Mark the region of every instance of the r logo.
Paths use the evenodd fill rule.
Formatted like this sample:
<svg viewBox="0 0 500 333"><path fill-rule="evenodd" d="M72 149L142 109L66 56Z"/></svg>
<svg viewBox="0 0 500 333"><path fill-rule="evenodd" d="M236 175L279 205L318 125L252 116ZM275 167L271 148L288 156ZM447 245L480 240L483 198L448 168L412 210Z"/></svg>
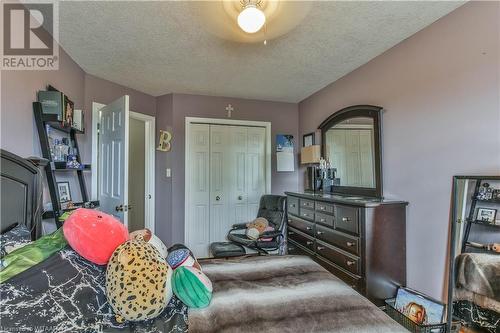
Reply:
<svg viewBox="0 0 500 333"><path fill-rule="evenodd" d="M26 3L22 4L16 3L3 3L3 56L50 56L54 54L54 40L52 35L54 31L53 3Z"/></svg>

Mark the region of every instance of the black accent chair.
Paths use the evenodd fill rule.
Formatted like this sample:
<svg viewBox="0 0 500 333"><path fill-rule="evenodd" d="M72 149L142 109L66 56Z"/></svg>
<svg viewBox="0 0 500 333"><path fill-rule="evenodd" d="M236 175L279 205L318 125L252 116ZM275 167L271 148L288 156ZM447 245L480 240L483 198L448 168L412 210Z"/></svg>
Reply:
<svg viewBox="0 0 500 333"><path fill-rule="evenodd" d="M267 254L272 251L278 250L283 243L286 232L286 197L278 195L263 195L260 200L259 208L257 217L262 217L268 220L270 226L274 227L274 231L265 232L256 240L248 238L245 233L247 223L235 224L229 232L227 236L228 240L241 246L255 250L262 254ZM270 239L264 242L263 239Z"/></svg>

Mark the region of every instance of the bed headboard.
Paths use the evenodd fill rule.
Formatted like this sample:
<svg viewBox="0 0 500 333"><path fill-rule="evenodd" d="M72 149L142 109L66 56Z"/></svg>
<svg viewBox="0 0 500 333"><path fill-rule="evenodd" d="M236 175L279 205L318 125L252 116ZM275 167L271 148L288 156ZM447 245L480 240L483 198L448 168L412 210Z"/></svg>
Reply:
<svg viewBox="0 0 500 333"><path fill-rule="evenodd" d="M41 209L40 205L42 188L39 170L34 164L27 160L7 151L0 149L1 160L0 169L1 209L1 233L7 230L15 224L25 224L32 232L32 239L35 240L41 236Z"/></svg>

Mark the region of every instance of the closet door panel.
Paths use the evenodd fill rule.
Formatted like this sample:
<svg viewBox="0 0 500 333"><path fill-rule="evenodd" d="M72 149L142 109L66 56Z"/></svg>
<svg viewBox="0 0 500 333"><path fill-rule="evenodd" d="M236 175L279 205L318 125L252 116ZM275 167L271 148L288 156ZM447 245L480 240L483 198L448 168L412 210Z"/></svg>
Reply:
<svg viewBox="0 0 500 333"><path fill-rule="evenodd" d="M226 235L232 224L229 218L228 208L229 208L228 202L230 190L230 180L229 169L231 165L229 158L229 130L227 126L214 125L210 125L210 243L214 242L225 241Z"/></svg>
<svg viewBox="0 0 500 333"><path fill-rule="evenodd" d="M246 173L247 195L248 206L247 219L249 221L255 218L257 215L261 196L265 193L265 129L260 127L248 127L248 139L246 161Z"/></svg>
<svg viewBox="0 0 500 333"><path fill-rule="evenodd" d="M247 142L248 130L246 127L238 126L229 126L230 136L230 157L231 165L229 174L230 174L231 183L230 198L229 202L230 206L229 210L231 215L232 223L243 223L248 222L248 203L246 178L247 162L246 156L247 152Z"/></svg>
<svg viewBox="0 0 500 333"><path fill-rule="evenodd" d="M186 242L188 247L193 251L196 256L203 257L208 257L208 248L210 240L210 226L208 217L210 213L210 209L209 205L210 201L209 156L209 125L201 124L191 124L189 143L189 158L190 164L188 181L190 196L188 204L189 208L186 215Z"/></svg>

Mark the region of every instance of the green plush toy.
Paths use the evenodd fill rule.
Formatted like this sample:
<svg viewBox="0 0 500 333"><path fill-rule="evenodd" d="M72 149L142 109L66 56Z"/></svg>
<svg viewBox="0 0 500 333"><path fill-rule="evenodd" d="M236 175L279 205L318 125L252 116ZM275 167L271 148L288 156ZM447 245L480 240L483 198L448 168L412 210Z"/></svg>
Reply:
<svg viewBox="0 0 500 333"><path fill-rule="evenodd" d="M156 248L152 245L140 239L126 241L114 251L108 263L106 273L106 293L108 300L120 323L124 319L130 321L135 321L151 319L159 315L169 302L171 295L170 268Z"/></svg>
<svg viewBox="0 0 500 333"><path fill-rule="evenodd" d="M212 286L211 282L206 275L196 268L187 266L180 266L173 272L173 282L172 282L174 294L185 304L189 307L198 308L202 308L208 306L212 297Z"/></svg>
<svg viewBox="0 0 500 333"><path fill-rule="evenodd" d="M2 269L0 272L0 283L4 282L16 275L43 261L58 251L61 250L67 246L67 242L63 234L62 228L61 228L51 234L42 237L35 241L15 250L2 258L1 263Z"/></svg>

